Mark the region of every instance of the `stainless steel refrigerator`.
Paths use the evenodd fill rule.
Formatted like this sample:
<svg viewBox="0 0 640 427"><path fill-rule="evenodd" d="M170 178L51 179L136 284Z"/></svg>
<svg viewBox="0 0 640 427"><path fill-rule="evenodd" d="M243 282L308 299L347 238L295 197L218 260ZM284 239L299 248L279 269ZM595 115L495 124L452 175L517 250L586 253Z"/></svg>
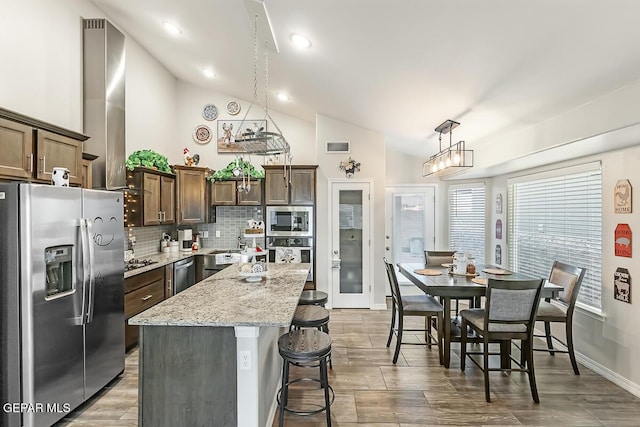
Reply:
<svg viewBox="0 0 640 427"><path fill-rule="evenodd" d="M0 363L0 405L0 426L50 426L94 394L124 370L124 328L123 193L24 183L0 184Z"/></svg>

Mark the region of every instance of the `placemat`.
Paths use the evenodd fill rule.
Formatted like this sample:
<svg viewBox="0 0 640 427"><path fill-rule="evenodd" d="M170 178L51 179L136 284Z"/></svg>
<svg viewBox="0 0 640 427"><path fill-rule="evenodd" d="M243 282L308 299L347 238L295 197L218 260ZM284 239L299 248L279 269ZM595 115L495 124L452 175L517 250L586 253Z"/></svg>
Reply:
<svg viewBox="0 0 640 427"><path fill-rule="evenodd" d="M499 275L508 275L512 274L512 272L508 270L495 268L487 268L483 269L483 272L490 274Z"/></svg>
<svg viewBox="0 0 640 427"><path fill-rule="evenodd" d="M488 282L488 278L481 278L477 277L470 280L473 282L479 285L487 286Z"/></svg>
<svg viewBox="0 0 640 427"><path fill-rule="evenodd" d="M443 273L441 271L432 269L416 269L415 271L414 269L414 273L427 276L435 276L440 275Z"/></svg>

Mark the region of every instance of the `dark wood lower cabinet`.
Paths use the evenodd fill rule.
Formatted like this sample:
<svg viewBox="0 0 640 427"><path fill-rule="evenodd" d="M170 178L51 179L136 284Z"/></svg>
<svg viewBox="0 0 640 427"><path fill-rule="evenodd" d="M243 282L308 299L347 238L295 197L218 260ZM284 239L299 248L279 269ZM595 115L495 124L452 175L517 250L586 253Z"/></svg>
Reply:
<svg viewBox="0 0 640 427"><path fill-rule="evenodd" d="M125 279L125 345L128 350L133 347L138 343L139 331L139 326L128 326L128 319L153 306L165 299L165 268L164 266Z"/></svg>

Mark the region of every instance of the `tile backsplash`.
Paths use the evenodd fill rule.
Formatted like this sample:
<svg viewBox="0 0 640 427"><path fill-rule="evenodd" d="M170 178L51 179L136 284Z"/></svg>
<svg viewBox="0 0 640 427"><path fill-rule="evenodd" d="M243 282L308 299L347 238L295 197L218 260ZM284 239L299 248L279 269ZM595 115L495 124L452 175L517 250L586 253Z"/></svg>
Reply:
<svg viewBox="0 0 640 427"><path fill-rule="evenodd" d="M184 226L179 227L174 225L125 228L125 249L127 249L127 236L135 235L134 257L139 258L156 254L160 251L160 242L163 232L169 234L172 239L177 239L177 230L191 228L193 232L200 234L202 247L207 248L218 248L229 249L238 247L238 237L244 243L252 244L251 239L245 239L243 235L249 219L263 220L263 208L259 206L217 206L216 211L216 223L206 224L197 224L190 227ZM255 242L264 248L264 238L258 238ZM204 231L208 232L209 238L202 237ZM216 231L220 231L220 237L216 237Z"/></svg>

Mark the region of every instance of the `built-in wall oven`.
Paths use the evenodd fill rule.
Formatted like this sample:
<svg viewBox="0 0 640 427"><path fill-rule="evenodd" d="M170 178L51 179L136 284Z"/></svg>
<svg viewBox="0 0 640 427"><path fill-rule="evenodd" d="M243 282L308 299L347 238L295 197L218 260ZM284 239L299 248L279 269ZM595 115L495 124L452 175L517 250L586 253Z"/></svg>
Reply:
<svg viewBox="0 0 640 427"><path fill-rule="evenodd" d="M266 212L267 223L266 228L266 244L268 251L268 261L275 263L310 263L311 267L307 281L314 281L314 229L313 206L268 206Z"/></svg>

